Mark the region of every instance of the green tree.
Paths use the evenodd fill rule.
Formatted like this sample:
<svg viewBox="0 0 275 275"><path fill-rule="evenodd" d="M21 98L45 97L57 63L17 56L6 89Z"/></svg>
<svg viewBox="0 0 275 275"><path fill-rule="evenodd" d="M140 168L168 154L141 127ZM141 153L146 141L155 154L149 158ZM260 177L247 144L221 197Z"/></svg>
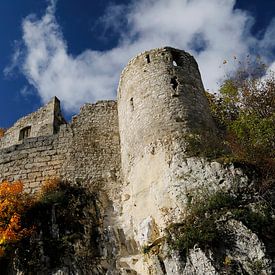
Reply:
<svg viewBox="0 0 275 275"><path fill-rule="evenodd" d="M208 94L208 97L213 116L219 128L225 137L226 143L230 150L233 158L243 161L247 161L263 168L266 173L275 173L275 78L274 73L270 73L263 78L263 70L260 74L258 67L254 68L255 73L253 73L253 67L248 69L240 69L234 74L223 81L218 94Z"/></svg>

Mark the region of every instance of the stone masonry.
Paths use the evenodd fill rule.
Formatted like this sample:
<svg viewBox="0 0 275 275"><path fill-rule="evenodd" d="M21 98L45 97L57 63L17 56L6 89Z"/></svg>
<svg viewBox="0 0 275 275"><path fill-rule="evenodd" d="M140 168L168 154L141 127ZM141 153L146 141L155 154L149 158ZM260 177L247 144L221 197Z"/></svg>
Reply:
<svg viewBox="0 0 275 275"><path fill-rule="evenodd" d="M37 190L45 180L60 177L60 170L65 160L68 149L66 145L69 143L69 138L67 128L63 126L59 133L51 136L45 136L25 139L22 144L14 145L10 147L2 149L0 152L0 176L1 180L6 180L10 181L17 180L24 182L26 190L32 193Z"/></svg>
<svg viewBox="0 0 275 275"><path fill-rule="evenodd" d="M119 143L117 120L117 110L115 101L102 101L95 104L87 104L82 107L79 115L74 117L72 123L59 125L58 131L54 133L48 131L47 135L27 138L19 142L15 140L17 144L4 148L0 150L0 181L7 180L9 181L18 180L23 180L26 190L33 192L37 191L42 183L48 179L61 178L73 181L79 181L91 184L101 182L112 176L116 177L116 173L120 170ZM15 137L14 132L18 134L20 129L18 121L13 128L9 129L3 139L8 140L10 136ZM36 117L35 112L28 117ZM45 106L50 106L51 102ZM41 108L39 112L45 108Z"/></svg>
<svg viewBox="0 0 275 275"><path fill-rule="evenodd" d="M13 145L22 143L24 138L22 134L26 137L31 138L31 137L48 136L55 134L59 129L60 125L67 123L62 116L60 108L60 102L55 96L49 103L42 107L37 111L27 116L22 118L15 123L12 127L7 130L4 136L0 141L0 149L8 147ZM23 134L26 129L29 134Z"/></svg>

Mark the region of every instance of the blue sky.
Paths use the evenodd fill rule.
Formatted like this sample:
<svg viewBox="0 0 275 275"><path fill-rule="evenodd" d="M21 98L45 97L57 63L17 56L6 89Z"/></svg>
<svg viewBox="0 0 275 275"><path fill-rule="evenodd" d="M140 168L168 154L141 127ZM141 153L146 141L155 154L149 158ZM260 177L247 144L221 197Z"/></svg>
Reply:
<svg viewBox="0 0 275 275"><path fill-rule="evenodd" d="M63 108L67 118L72 114L78 112L80 106L85 102L94 102L100 99L115 99L120 72L130 58L143 50L167 45L187 50L197 58L206 89L216 90L225 73L236 68L233 57L237 56L239 61L249 54L253 56L260 55L271 68L275 68L275 5L275 1L245 0L141 0L137 1L109 0L92 1L88 0L0 0L0 127L9 127L19 118L35 110L55 95L61 99ZM228 60L227 66L222 66L223 60Z"/></svg>

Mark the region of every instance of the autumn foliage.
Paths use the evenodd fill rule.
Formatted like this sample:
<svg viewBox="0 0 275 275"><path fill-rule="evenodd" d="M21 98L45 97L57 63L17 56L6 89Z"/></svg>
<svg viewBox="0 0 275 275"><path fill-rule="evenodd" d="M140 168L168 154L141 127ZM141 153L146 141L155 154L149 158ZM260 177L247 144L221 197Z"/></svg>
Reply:
<svg viewBox="0 0 275 275"><path fill-rule="evenodd" d="M5 130L6 129L0 128L0 139L4 136Z"/></svg>
<svg viewBox="0 0 275 275"><path fill-rule="evenodd" d="M50 204L52 199L56 199L59 194L58 190L59 190L60 181L56 179L57 180L47 180L42 186L40 191L34 197L24 192L23 191L23 183L20 181L16 181L12 183L5 181L0 184L0 259L4 256L10 257L15 248L18 247L21 240L34 234L37 229L32 220L38 217L30 217L30 214L43 202L49 201Z"/></svg>
<svg viewBox="0 0 275 275"><path fill-rule="evenodd" d="M16 181L12 183L6 181L0 184L0 257L4 255L7 250L11 250L12 247L23 238L30 235L34 229L32 227L24 226L22 222L22 219L27 209L32 205L33 201L30 196L23 192L23 185L21 181Z"/></svg>

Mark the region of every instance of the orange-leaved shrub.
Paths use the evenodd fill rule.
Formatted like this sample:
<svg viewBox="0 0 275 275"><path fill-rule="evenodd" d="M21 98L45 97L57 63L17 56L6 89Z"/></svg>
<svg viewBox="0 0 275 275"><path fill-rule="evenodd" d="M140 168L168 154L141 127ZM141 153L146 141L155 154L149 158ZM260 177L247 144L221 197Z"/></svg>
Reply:
<svg viewBox="0 0 275 275"><path fill-rule="evenodd" d="M5 251L10 251L21 239L31 234L34 228L22 224L22 219L27 210L31 207L33 203L33 199L28 195L23 192L23 183L20 181L16 181L12 183L6 181L0 184L0 257L5 255Z"/></svg>
<svg viewBox="0 0 275 275"><path fill-rule="evenodd" d="M0 128L0 139L4 136L5 130L4 128Z"/></svg>

